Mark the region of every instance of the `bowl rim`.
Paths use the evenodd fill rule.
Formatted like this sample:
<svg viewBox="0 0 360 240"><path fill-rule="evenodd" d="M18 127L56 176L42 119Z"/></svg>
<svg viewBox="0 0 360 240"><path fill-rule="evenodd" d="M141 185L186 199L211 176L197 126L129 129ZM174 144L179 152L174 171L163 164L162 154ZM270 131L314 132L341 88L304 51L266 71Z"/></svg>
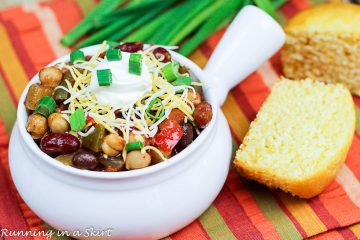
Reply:
<svg viewBox="0 0 360 240"><path fill-rule="evenodd" d="M104 172L85 170L65 165L42 152L25 128L28 116L25 107L24 102L30 85L39 82L38 72L36 73L26 86L21 95L17 109L17 127L19 128L20 136L24 141L26 146L22 147L28 147L39 160L62 172L82 177L101 179L127 179L149 175L156 173L171 167L180 163L183 159L188 157L194 151L204 142L208 139L210 134L214 128L215 123L217 119L219 108L216 100L215 91L212 90L211 78L197 65L185 56L170 50L172 57L182 65L188 66L190 70L203 84L203 89L206 100L212 105L213 115L212 119L208 125L194 141L182 151L174 156L165 161L155 164L145 168L119 172ZM80 49L87 55L93 54L98 50L101 45L99 44ZM51 66L59 62L69 61L70 54L65 55L65 56L58 58L46 66Z"/></svg>

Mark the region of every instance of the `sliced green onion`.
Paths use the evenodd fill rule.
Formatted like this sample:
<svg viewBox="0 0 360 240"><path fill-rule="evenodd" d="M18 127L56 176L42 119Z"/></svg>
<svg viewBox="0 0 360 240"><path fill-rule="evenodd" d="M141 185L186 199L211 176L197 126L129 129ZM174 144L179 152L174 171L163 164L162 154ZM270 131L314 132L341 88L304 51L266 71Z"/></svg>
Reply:
<svg viewBox="0 0 360 240"><path fill-rule="evenodd" d="M143 142L139 141L135 141L137 142L130 142L126 144L126 150L129 152L134 150L138 150L143 148L144 146Z"/></svg>
<svg viewBox="0 0 360 240"><path fill-rule="evenodd" d="M192 79L189 77L183 76L176 79L176 80L171 83L174 86L182 86L187 85L185 86L190 86L192 82Z"/></svg>
<svg viewBox="0 0 360 240"><path fill-rule="evenodd" d="M146 111L147 116L153 120L154 119L158 120L158 119L162 118L165 114L165 108L160 98L154 98L150 103ZM154 115L151 113L152 109L156 104L160 105L161 106L161 110L159 114Z"/></svg>
<svg viewBox="0 0 360 240"><path fill-rule="evenodd" d="M129 62L129 73L133 74L138 75L140 76L142 71L142 55L140 54L131 53L130 55Z"/></svg>
<svg viewBox="0 0 360 240"><path fill-rule="evenodd" d="M115 41L107 41L107 43L111 49L112 48L117 46L121 43Z"/></svg>
<svg viewBox="0 0 360 240"><path fill-rule="evenodd" d="M70 62L73 63L77 60L85 60L85 56L83 51L79 50L77 50L73 51L70 55Z"/></svg>
<svg viewBox="0 0 360 240"><path fill-rule="evenodd" d="M109 69L100 69L102 70L97 70L97 74L98 82L99 86L110 86L112 82L112 77L111 70Z"/></svg>
<svg viewBox="0 0 360 240"><path fill-rule="evenodd" d="M84 114L83 109L77 109L69 118L71 129L72 130L76 132L78 132L82 130L86 125L85 115Z"/></svg>
<svg viewBox="0 0 360 240"><path fill-rule="evenodd" d="M47 117L55 111L56 107L56 103L54 99L52 97L48 96L45 96L41 98L35 109L35 112L42 115L47 118Z"/></svg>
<svg viewBox="0 0 360 240"><path fill-rule="evenodd" d="M109 49L106 53L106 57L108 61L120 61L122 58L122 54L120 50L118 49Z"/></svg>
<svg viewBox="0 0 360 240"><path fill-rule="evenodd" d="M179 63L175 62L170 62L170 63L164 66L162 70L163 73L165 77L168 82L172 82L173 81L179 77L179 71L178 73L179 67Z"/></svg>

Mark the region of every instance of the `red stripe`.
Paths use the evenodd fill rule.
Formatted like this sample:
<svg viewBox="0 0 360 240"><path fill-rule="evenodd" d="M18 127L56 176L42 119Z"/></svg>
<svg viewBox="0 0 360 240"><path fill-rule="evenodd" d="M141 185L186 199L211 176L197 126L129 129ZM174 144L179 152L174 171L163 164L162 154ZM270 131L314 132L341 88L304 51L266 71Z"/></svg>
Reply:
<svg viewBox="0 0 360 240"><path fill-rule="evenodd" d="M229 228L237 239L247 239L251 240L262 239L262 236L258 229L252 223L242 207L238 202L229 189L225 184L219 195L214 202L215 207L216 207L226 223Z"/></svg>
<svg viewBox="0 0 360 240"><path fill-rule="evenodd" d="M342 235L344 239L349 240L358 240L357 236L348 228L347 227L345 228L339 229L338 232Z"/></svg>
<svg viewBox="0 0 360 240"><path fill-rule="evenodd" d="M221 29L215 33L202 44L201 44L199 48L201 52L205 55L208 60L215 49L222 37L225 32L226 28L222 28L224 29Z"/></svg>
<svg viewBox="0 0 360 240"><path fill-rule="evenodd" d="M75 1L59 0L53 0L55 1L45 2L41 3L42 6L46 6L52 9L56 17L60 27L63 33L66 33L82 19L83 15L81 10ZM66 11L63 10L66 9Z"/></svg>
<svg viewBox="0 0 360 240"><path fill-rule="evenodd" d="M4 72L1 65L0 66L0 74L6 87L13 102L16 107L18 103L18 100L11 86L6 74Z"/></svg>
<svg viewBox="0 0 360 240"><path fill-rule="evenodd" d="M270 60L271 65L273 69L277 74L278 76L283 75L281 59L281 51L279 51L271 57Z"/></svg>
<svg viewBox="0 0 360 240"><path fill-rule="evenodd" d="M0 224L1 228L9 229L7 230L12 231L25 231L29 229L27 225L17 202L15 194L13 190L8 182L6 178L6 171L4 168L3 164L0 164ZM6 237L5 235L4 240L13 239L15 240L20 238L17 237ZM30 237L23 237L20 239L33 239Z"/></svg>
<svg viewBox="0 0 360 240"><path fill-rule="evenodd" d="M254 72L250 75L236 87L240 88L243 92L249 103L254 111L258 112L264 102L270 94L270 90L266 84L265 86L264 80L261 75L257 72Z"/></svg>
<svg viewBox="0 0 360 240"><path fill-rule="evenodd" d="M284 204L279 197L277 193L273 192L272 193L272 194L276 201L278 205L282 210L288 217L293 223L294 225L300 233L303 238L306 238L307 236L306 232L305 231L297 220L291 213Z"/></svg>
<svg viewBox="0 0 360 240"><path fill-rule="evenodd" d="M209 59L214 49L211 48L207 43L206 41L205 43L201 44L199 48L200 50L207 59Z"/></svg>
<svg viewBox="0 0 360 240"><path fill-rule="evenodd" d="M356 106L360 108L360 97L354 96L353 94L353 100Z"/></svg>
<svg viewBox="0 0 360 240"><path fill-rule="evenodd" d="M286 17L288 19L292 18L297 12L298 14L299 9L297 7L292 1L288 1L287 4L283 5L280 9L280 10Z"/></svg>
<svg viewBox="0 0 360 240"><path fill-rule="evenodd" d="M31 59L22 42L20 38L20 33L17 31L15 26L11 20L3 20L0 18L8 34L7 34L10 39L13 46L13 48L26 73L28 77L28 79L31 79L37 72L37 71L31 60Z"/></svg>
<svg viewBox="0 0 360 240"><path fill-rule="evenodd" d="M310 206L314 211L327 228L328 230L340 227L340 225L336 219L331 215L329 213L322 203L318 197L315 197L307 201Z"/></svg>
<svg viewBox="0 0 360 240"><path fill-rule="evenodd" d="M234 97L237 103L242 110L245 115L249 120L250 121L254 119L256 115L256 112L252 107L247 99L245 94L244 93L240 88L236 86L231 91L231 93Z"/></svg>

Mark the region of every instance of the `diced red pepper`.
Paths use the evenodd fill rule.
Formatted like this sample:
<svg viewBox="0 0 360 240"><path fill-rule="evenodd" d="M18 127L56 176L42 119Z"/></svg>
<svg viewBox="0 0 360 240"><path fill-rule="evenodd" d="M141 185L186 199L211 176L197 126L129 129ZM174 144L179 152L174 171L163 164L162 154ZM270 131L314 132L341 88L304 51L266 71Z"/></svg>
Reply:
<svg viewBox="0 0 360 240"><path fill-rule="evenodd" d="M92 117L88 116L86 118L86 125L90 123L94 126L96 126L97 123L95 121Z"/></svg>
<svg viewBox="0 0 360 240"><path fill-rule="evenodd" d="M161 150L165 152L170 153L175 146L183 136L183 130L182 128L176 121L167 119L169 120L165 120L161 130L154 138L153 141L154 145L158 146Z"/></svg>

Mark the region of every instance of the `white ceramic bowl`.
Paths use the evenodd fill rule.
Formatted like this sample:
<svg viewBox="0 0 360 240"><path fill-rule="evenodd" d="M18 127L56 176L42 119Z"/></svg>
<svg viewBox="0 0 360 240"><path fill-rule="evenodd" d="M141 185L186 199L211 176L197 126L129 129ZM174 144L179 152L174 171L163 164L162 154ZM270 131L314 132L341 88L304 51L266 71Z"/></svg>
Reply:
<svg viewBox="0 0 360 240"><path fill-rule="evenodd" d="M132 171L111 173L107 172L94 172L66 166L53 159L42 152L25 129L27 114L23 103L30 85L39 81L37 74L29 83L21 97L17 113L17 122L11 137L9 154L11 174L17 189L24 200L33 211L46 222L58 229L67 230L77 238L96 237L90 228L102 231L112 229L102 233L106 236L109 232L112 239L155 239L167 236L190 223L206 210L221 190L227 175L231 159L232 145L229 128L219 107L223 102L229 89L253 71L280 48L284 41L284 34L280 26L267 15L255 7L246 7L238 15L225 34L204 71L188 59L172 51L172 58L191 69L204 86L205 99L213 105L213 119L196 140L183 151L165 162L146 168ZM82 50L88 55L95 53L99 46L92 46ZM69 60L68 54L52 63Z"/></svg>

